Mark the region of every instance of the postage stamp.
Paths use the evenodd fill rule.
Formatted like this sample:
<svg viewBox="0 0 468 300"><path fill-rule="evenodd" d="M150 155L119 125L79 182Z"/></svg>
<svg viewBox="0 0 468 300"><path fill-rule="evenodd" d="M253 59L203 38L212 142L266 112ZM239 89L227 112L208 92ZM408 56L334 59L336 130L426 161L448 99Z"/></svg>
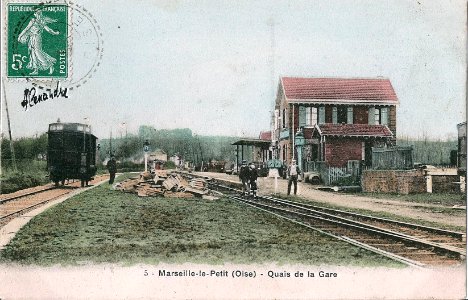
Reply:
<svg viewBox="0 0 468 300"><path fill-rule="evenodd" d="M7 5L7 39L6 60L7 64L6 69L8 78L34 78L57 79L67 79L69 75L69 31L69 8L66 4L16 3L11 3Z"/></svg>

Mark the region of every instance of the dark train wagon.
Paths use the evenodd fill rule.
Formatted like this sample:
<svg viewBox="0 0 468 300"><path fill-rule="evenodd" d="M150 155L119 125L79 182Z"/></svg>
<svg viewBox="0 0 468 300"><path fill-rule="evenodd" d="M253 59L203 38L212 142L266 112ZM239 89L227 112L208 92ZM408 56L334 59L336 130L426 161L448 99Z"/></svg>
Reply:
<svg viewBox="0 0 468 300"><path fill-rule="evenodd" d="M97 138L91 132L90 126L78 123L53 123L49 125L48 136L47 167L51 181L53 181L57 187L60 181L63 185L66 179L77 179L81 180L81 187L88 183L96 173L96 146Z"/></svg>

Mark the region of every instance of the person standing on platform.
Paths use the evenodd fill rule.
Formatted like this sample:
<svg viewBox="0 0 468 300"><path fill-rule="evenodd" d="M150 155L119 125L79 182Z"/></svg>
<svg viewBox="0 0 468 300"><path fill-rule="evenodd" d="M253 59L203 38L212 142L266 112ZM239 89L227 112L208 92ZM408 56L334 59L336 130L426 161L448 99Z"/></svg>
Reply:
<svg viewBox="0 0 468 300"><path fill-rule="evenodd" d="M257 199L257 190L258 188L257 183L258 173L254 163L253 165L253 162L250 166L249 175L250 187L250 191L251 191L254 198Z"/></svg>
<svg viewBox="0 0 468 300"><path fill-rule="evenodd" d="M250 191L249 184L249 178L250 174L248 165L247 164L246 160L243 160L239 172L239 177L242 183L242 187L243 195L248 195Z"/></svg>
<svg viewBox="0 0 468 300"><path fill-rule="evenodd" d="M112 155L110 159L107 164L107 168L110 174L109 184L113 184L115 177L115 175L117 171L117 164L114 156Z"/></svg>
<svg viewBox="0 0 468 300"><path fill-rule="evenodd" d="M289 166L287 170L288 182L288 191L287 195L290 195L291 189L291 184L294 183L294 195L296 195L297 191L297 185L298 175L302 172L296 164L296 160L292 160L292 162L290 166Z"/></svg>

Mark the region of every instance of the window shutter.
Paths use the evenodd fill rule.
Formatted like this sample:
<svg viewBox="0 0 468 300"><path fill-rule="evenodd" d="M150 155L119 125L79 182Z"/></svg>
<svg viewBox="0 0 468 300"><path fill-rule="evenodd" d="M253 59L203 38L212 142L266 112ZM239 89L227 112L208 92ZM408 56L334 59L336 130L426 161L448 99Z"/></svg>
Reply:
<svg viewBox="0 0 468 300"><path fill-rule="evenodd" d="M333 124L337 124L338 122L338 115L337 108L335 105L332 109L332 122Z"/></svg>
<svg viewBox="0 0 468 300"><path fill-rule="evenodd" d="M369 107L368 114L368 124L370 125L374 125L375 123L375 107Z"/></svg>
<svg viewBox="0 0 468 300"><path fill-rule="evenodd" d="M306 126L306 107L302 106L299 106L299 114L298 121L299 127L303 127Z"/></svg>
<svg viewBox="0 0 468 300"><path fill-rule="evenodd" d="M353 107L348 107L347 110L347 124L353 124Z"/></svg>
<svg viewBox="0 0 468 300"><path fill-rule="evenodd" d="M320 106L319 108L318 119L318 124L324 124L325 122L325 108L324 106Z"/></svg>
<svg viewBox="0 0 468 300"><path fill-rule="evenodd" d="M388 125L388 107L383 107L381 110L381 124L384 125Z"/></svg>

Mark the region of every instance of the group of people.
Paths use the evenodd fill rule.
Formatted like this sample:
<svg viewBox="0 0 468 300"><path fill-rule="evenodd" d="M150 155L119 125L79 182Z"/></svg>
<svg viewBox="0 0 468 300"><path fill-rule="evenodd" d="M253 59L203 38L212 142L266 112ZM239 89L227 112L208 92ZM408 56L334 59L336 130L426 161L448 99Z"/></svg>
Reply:
<svg viewBox="0 0 468 300"><path fill-rule="evenodd" d="M258 173L256 168L253 163L248 167L246 160L243 160L240 169L239 173L239 177L242 183L243 195L252 195L257 199L257 192L258 188L257 183ZM296 160L292 160L291 166L290 164L287 169L288 185L288 190L287 194L290 195L292 186L294 183L294 195L298 194L297 193L297 185L298 177L301 173L300 167L296 164Z"/></svg>
<svg viewBox="0 0 468 300"><path fill-rule="evenodd" d="M239 172L239 177L242 183L243 192L243 196L252 194L254 198L257 198L257 190L258 188L257 183L258 173L255 164L251 163L249 167L246 160L243 160Z"/></svg>

